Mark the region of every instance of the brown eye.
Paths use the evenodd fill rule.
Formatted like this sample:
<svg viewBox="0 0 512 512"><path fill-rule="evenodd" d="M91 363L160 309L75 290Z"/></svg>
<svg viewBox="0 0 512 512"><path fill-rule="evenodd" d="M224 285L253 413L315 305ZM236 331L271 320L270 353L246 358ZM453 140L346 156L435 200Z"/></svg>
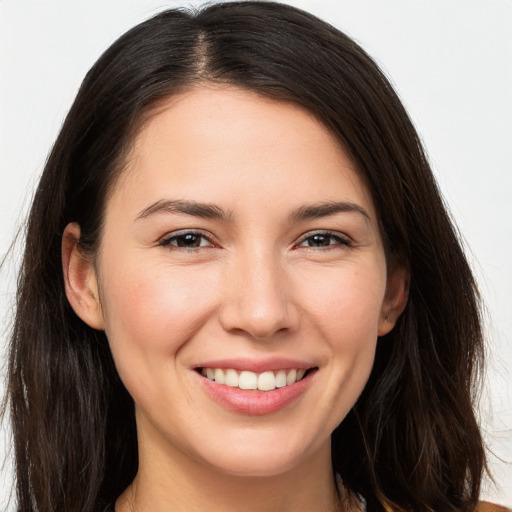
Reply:
<svg viewBox="0 0 512 512"><path fill-rule="evenodd" d="M159 245L166 247L174 247L182 249L196 249L202 247L210 247L213 245L206 236L198 232L194 232L189 231L185 232L177 233L171 236L167 237L161 241Z"/></svg>
<svg viewBox="0 0 512 512"><path fill-rule="evenodd" d="M299 247L324 248L336 245L349 245L349 243L346 239L339 235L334 233L328 232L323 232L319 233L315 233L304 238L302 240L299 244Z"/></svg>

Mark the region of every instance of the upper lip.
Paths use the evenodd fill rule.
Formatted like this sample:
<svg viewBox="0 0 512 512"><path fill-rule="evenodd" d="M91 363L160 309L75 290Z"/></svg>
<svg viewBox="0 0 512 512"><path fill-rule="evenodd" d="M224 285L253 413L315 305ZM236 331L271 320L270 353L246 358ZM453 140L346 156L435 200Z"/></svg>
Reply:
<svg viewBox="0 0 512 512"><path fill-rule="evenodd" d="M223 359L203 361L194 366L196 368L207 368L232 369L242 371L251 371L255 373L261 373L265 371L275 371L283 369L302 369L306 370L315 367L315 364L308 361L277 357L263 359L247 358L239 358Z"/></svg>

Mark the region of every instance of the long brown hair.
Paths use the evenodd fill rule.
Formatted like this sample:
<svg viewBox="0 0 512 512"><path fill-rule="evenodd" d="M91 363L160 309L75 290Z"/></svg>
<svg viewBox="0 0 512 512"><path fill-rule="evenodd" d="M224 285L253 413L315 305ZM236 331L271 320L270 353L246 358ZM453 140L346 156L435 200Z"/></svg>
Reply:
<svg viewBox="0 0 512 512"><path fill-rule="evenodd" d="M168 10L133 28L111 46L88 73L49 156L31 210L27 230L25 255L19 278L16 316L11 340L8 393L14 436L18 510L22 511L100 511L116 499L137 472L137 445L133 403L117 374L105 334L88 327L75 315L65 296L60 257L61 237L65 226L72 221L80 223L83 247L94 252L100 237L105 200L123 166L123 158L140 123L159 100L198 82L233 84L277 100L292 101L310 110L330 128L353 158L375 201L389 260L398 261L410 270L409 303L393 331L379 340L375 364L367 386L352 410L332 435L332 464L348 487L365 497L371 510L381 510L384 504L415 511L470 511L476 506L485 456L473 408L474 383L482 362L482 338L476 285L415 130L395 92L377 66L356 43L330 25L296 8L274 2L246 2L219 3L195 12Z"/></svg>

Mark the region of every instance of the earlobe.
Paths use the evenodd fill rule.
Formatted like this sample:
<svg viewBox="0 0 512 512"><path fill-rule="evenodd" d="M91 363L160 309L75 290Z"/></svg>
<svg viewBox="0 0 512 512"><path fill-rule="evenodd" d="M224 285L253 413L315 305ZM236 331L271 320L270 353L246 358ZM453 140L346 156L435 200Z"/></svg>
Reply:
<svg viewBox="0 0 512 512"><path fill-rule="evenodd" d="M97 277L95 268L91 260L83 251L78 244L80 237L80 226L76 223L71 223L66 226L63 234L61 251L62 257L63 272L66 295L70 304L77 315L87 324L92 328L100 330L104 328L102 314L99 301Z"/></svg>
<svg viewBox="0 0 512 512"><path fill-rule="evenodd" d="M383 303L379 320L378 335L383 336L387 334L392 330L401 314L402 314L407 304L409 288L409 272L404 266L397 266L390 274L387 281L386 294Z"/></svg>

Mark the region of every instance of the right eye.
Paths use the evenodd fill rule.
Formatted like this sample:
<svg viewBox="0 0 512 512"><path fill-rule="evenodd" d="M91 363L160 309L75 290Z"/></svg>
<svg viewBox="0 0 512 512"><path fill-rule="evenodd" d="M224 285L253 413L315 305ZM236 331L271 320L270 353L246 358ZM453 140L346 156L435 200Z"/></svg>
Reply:
<svg viewBox="0 0 512 512"><path fill-rule="evenodd" d="M213 247L212 242L203 233L195 231L183 231L181 232L173 233L163 238L158 245L164 247L168 247L169 249L196 250L202 247Z"/></svg>

